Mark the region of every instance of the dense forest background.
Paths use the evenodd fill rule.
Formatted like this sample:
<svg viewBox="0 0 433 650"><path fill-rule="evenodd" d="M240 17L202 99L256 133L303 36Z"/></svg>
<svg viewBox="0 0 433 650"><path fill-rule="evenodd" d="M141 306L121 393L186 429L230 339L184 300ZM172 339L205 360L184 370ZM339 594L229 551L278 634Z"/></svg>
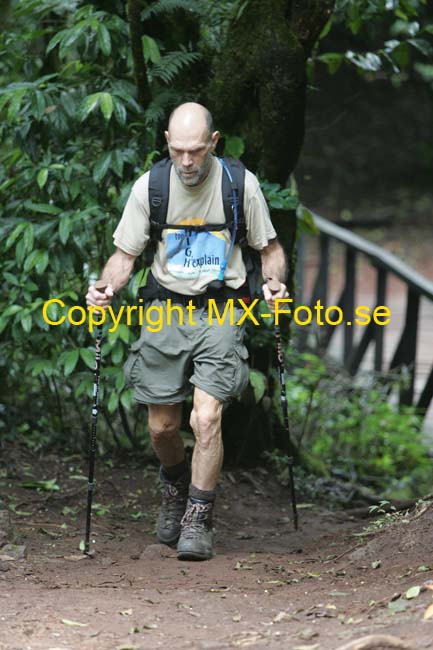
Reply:
<svg viewBox="0 0 433 650"><path fill-rule="evenodd" d="M42 318L43 302L56 296L68 305L83 304L86 289L112 251L111 236L134 180L164 154L163 132L169 112L182 101L197 100L209 106L223 135L220 152L239 157L259 175L281 238L291 258L296 248L296 231L311 229L311 220L302 203L333 219L349 222L377 218L405 221L412 227L431 215L433 155L433 8L424 0L226 0L222 1L186 0L65 2L61 0L1 0L0 127L1 264L2 270L0 367L4 387L0 414L2 438L42 450L48 446L86 448L93 380L94 336L83 327L49 327ZM328 476L334 463L351 477L368 476L378 488L402 495L421 494L428 484L429 458L420 436L421 420L412 408L401 410L387 403L383 382L373 382L361 389L314 354L297 355L288 346L287 359L291 369L287 385L296 452L304 472ZM226 417L226 451L229 462L256 462L265 455L285 475L282 451L285 447L274 361L272 327L250 333L251 387ZM99 451L148 448L144 412L133 405L130 389L125 386L122 365L138 330L122 325L104 340ZM139 265L121 301L131 305L144 275Z"/></svg>

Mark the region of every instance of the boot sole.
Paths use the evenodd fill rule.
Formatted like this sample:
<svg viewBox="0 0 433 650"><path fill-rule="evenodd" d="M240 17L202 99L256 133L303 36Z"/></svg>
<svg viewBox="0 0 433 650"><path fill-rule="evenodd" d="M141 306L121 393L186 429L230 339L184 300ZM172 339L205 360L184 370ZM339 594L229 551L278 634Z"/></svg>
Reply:
<svg viewBox="0 0 433 650"><path fill-rule="evenodd" d="M208 560L212 558L214 554L208 554L200 553L189 551L178 551L178 555L177 556L179 560L202 561Z"/></svg>

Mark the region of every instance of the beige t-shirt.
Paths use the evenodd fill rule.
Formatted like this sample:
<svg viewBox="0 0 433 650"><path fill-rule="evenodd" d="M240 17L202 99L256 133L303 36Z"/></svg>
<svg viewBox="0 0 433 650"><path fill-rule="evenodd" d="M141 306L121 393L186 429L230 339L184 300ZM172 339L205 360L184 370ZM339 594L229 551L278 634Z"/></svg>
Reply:
<svg viewBox="0 0 433 650"><path fill-rule="evenodd" d="M173 224L173 228L165 228L158 246L151 269L156 280L167 289L187 295L196 295L204 292L211 281L217 279L221 264L228 252L231 234L227 228L221 231L197 232L175 228L176 224L191 225L225 223L221 186L223 169L218 160L213 156L210 171L206 179L197 187L186 187L181 183L172 165L170 179L170 195L167 216L167 224ZM119 223L113 235L115 245L126 253L136 256L140 255L149 241L150 215L148 193L149 171L135 182ZM245 175L244 206L248 243L253 249L262 250L276 235L270 217L268 208L256 177L247 170ZM245 282L246 273L241 250L235 243L223 279L229 287L236 289Z"/></svg>

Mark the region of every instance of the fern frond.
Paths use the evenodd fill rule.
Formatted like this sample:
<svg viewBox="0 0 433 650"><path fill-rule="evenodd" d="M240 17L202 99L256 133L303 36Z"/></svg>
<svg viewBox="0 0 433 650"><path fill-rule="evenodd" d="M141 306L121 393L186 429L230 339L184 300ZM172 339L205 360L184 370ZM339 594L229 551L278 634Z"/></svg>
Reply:
<svg viewBox="0 0 433 650"><path fill-rule="evenodd" d="M147 128L156 128L160 122L165 116L167 112L167 109L171 109L178 104L180 100L178 92L171 88L160 88L147 108L145 112L145 120Z"/></svg>
<svg viewBox="0 0 433 650"><path fill-rule="evenodd" d="M152 70L150 72L152 79L159 79L169 85L179 73L181 70L190 66L202 56L196 52L189 52L182 48L181 50L168 53L161 58L160 62L153 66Z"/></svg>

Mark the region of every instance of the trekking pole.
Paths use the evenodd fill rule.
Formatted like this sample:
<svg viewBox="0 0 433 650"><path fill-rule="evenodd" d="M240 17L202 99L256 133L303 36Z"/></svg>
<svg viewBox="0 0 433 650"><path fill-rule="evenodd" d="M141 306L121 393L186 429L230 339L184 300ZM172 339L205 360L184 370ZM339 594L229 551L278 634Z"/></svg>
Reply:
<svg viewBox="0 0 433 650"><path fill-rule="evenodd" d="M84 554L89 555L90 532L91 524L91 515L94 487L94 475L96 451L96 438L98 411L98 398L100 374L101 349L102 337L102 325L97 326L97 333L95 343L95 362L93 392L93 401L91 415L91 425L89 451L89 466L88 479L87 502L86 525L84 550ZM104 291L106 287L106 283L101 281L97 281L94 286L100 291Z"/></svg>
<svg viewBox="0 0 433 650"><path fill-rule="evenodd" d="M284 428L286 433L287 454L287 458L289 473L289 481L291 493L291 500L293 515L294 530L298 530L298 519L294 479L294 458L292 452L289 424L285 380L284 357L282 342L281 331L279 325L274 324L274 329L277 351L277 357L280 386L280 398L283 415ZM267 285L272 294L279 291L280 287L280 282L272 279L268 279Z"/></svg>

